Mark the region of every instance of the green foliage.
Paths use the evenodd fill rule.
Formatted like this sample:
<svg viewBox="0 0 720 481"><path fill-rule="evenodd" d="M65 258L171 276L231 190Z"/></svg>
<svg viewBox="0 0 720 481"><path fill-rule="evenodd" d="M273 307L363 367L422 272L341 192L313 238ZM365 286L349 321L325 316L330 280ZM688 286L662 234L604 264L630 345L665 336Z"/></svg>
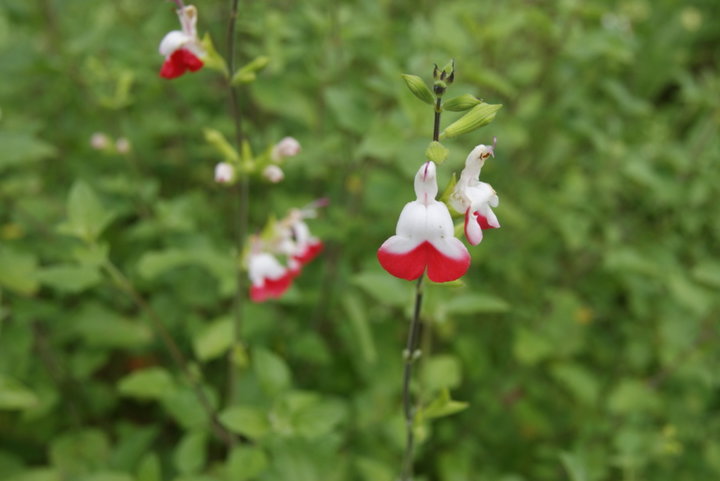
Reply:
<svg viewBox="0 0 720 481"><path fill-rule="evenodd" d="M81 481L396 480L404 442L401 393L404 348L414 287L381 271L374 256L378 246L394 232L400 209L414 199L412 177L425 155L437 161L440 187L449 184L473 146L498 139L495 157L487 160L481 175L498 192L500 229L487 230L464 280L451 286L427 285L423 310L424 341L412 385L418 416L417 478L429 480L580 481L717 479L720 474L717 356L720 276L719 74L718 2L632 1L499 2L462 0L373 2L240 2L236 72L227 71L225 39L229 2L199 2L199 29L207 55L204 70L170 81L158 78L160 38L178 26L172 2L120 1L0 2L0 203L0 479L10 481ZM234 189L213 183L213 166L223 160L259 173L272 145L288 134L301 140L303 152L282 164L286 180L274 186L251 179L250 230L322 196L332 201L310 227L327 245L282 300L243 307L242 345L235 344L232 324L237 263ZM111 261L128 279L189 360L190 373L225 426L240 438L232 450L218 437L203 404L122 282L108 270ZM442 143L428 149L433 119L431 69L455 58L455 76L442 99ZM247 144L234 147L226 95L230 79L238 88ZM227 368L230 357L242 368L231 397ZM422 85L409 92L402 72L418 73ZM93 148L89 141L95 132L105 134L105 146Z"/></svg>

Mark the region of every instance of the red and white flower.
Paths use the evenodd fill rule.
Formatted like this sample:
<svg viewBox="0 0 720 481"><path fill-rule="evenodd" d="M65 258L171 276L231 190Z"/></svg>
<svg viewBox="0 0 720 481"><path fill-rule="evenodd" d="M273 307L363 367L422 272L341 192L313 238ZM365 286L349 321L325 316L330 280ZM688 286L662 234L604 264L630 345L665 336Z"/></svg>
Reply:
<svg viewBox="0 0 720 481"><path fill-rule="evenodd" d="M216 163L214 177L216 183L226 184L230 183L234 180L235 174L233 166L230 164L225 162L221 162L217 164Z"/></svg>
<svg viewBox="0 0 720 481"><path fill-rule="evenodd" d="M465 234L470 244L477 245L483 240L483 229L499 228L500 224L491 207L497 207L499 203L499 198L490 184L479 181L480 171L486 159L494 154L495 145L491 146L480 144L473 149L466 159L465 166L449 200L450 205L459 212L464 213L465 217Z"/></svg>
<svg viewBox="0 0 720 481"><path fill-rule="evenodd" d="M188 71L194 72L202 68L204 64L201 59L205 54L197 35L196 25L197 21L197 8L189 4L177 11L182 30L174 30L166 34L160 43L159 50L160 54L164 56L165 60L160 71L160 76L169 79L179 77Z"/></svg>
<svg viewBox="0 0 720 481"><path fill-rule="evenodd" d="M282 224L285 230L284 234L285 242L285 250L290 258L301 266L305 265L315 258L323 250L324 246L322 241L312 235L308 226L304 221L305 218L315 217L316 213L315 208L307 208L305 209L295 209L291 210L288 216Z"/></svg>
<svg viewBox="0 0 720 481"><path fill-rule="evenodd" d="M269 253L261 251L257 251L250 254L248 261L248 274L251 282L250 293L251 300L255 302L262 302L267 300L280 298L287 290L291 285L296 273L292 270L282 265L275 256Z"/></svg>
<svg viewBox="0 0 720 481"><path fill-rule="evenodd" d="M417 199L405 205L397 223L396 234L385 241L377 252L378 260L385 270L396 277L409 280L418 279L425 271L433 282L446 282L455 280L464 275L470 264L470 255L461 241L454 236L454 227L447 205L434 199L438 192L435 163L428 161L419 170L415 177L414 186Z"/></svg>

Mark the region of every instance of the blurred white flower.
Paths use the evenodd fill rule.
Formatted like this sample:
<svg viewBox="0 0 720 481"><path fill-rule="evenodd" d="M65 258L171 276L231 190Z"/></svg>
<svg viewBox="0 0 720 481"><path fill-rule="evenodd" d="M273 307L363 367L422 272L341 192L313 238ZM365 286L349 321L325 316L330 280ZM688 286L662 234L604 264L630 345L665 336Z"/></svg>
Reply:
<svg viewBox="0 0 720 481"><path fill-rule="evenodd" d="M271 154L272 161L278 162L285 158L297 155L301 150L301 145L295 138L291 137L285 137L273 147Z"/></svg>
<svg viewBox="0 0 720 481"><path fill-rule="evenodd" d="M284 178L284 173L280 167L276 165L268 165L262 172L263 177L272 183L277 183L281 182Z"/></svg>
<svg viewBox="0 0 720 481"><path fill-rule="evenodd" d="M96 132L91 135L90 144L93 149L99 150L103 150L107 148L110 142L108 136L100 132Z"/></svg>
<svg viewBox="0 0 720 481"><path fill-rule="evenodd" d="M129 153L131 149L131 145L128 139L124 137L118 138L115 144L115 147L118 153L125 154Z"/></svg>
<svg viewBox="0 0 720 481"><path fill-rule="evenodd" d="M216 165L215 170L215 181L219 183L229 183L233 181L234 175L234 171L233 166L225 162L221 162Z"/></svg>

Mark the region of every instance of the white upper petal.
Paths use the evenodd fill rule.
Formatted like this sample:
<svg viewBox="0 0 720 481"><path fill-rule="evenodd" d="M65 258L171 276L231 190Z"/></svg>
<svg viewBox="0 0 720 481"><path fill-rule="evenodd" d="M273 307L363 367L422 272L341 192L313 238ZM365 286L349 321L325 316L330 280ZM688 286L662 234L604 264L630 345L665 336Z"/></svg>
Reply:
<svg viewBox="0 0 720 481"><path fill-rule="evenodd" d="M415 192L417 197L417 201L421 202L426 205L429 205L435 198L437 196L438 190L436 174L436 167L433 161L428 161L422 165L415 176L414 185Z"/></svg>
<svg viewBox="0 0 720 481"><path fill-rule="evenodd" d="M194 42L194 38L179 30L174 30L165 35L160 44L159 49L160 54L167 57L177 50L186 46Z"/></svg>
<svg viewBox="0 0 720 481"><path fill-rule="evenodd" d="M286 274L287 270L273 255L266 253L251 254L248 264L248 274L252 283L256 285L261 285L265 279L278 279L282 277Z"/></svg>

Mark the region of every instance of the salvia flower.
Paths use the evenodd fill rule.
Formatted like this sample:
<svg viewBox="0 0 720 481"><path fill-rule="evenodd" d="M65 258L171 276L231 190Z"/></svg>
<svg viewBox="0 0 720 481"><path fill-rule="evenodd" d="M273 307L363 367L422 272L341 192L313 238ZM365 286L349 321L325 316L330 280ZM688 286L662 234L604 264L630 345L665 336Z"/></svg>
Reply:
<svg viewBox="0 0 720 481"><path fill-rule="evenodd" d="M275 162L279 162L285 158L288 157L294 156L300 153L301 147L299 141L292 137L285 137L278 142L272 149L271 154L271 159Z"/></svg>
<svg viewBox="0 0 720 481"><path fill-rule="evenodd" d="M264 168L262 172L262 176L267 180L272 183L277 183L281 182L284 178L284 173L282 169L278 166L273 164L270 164Z"/></svg>
<svg viewBox="0 0 720 481"><path fill-rule="evenodd" d="M226 184L232 182L234 178L234 169L232 165L228 163L224 162L219 162L215 167L215 171L214 175L215 181L222 184Z"/></svg>
<svg viewBox="0 0 720 481"><path fill-rule="evenodd" d="M318 201L305 208L291 210L285 218L273 223L271 229L267 229L263 236L252 236L249 243L250 247L247 259L248 273L251 282L250 299L257 302L280 298L292 284L293 280L301 273L302 268L319 254L324 246L321 240L313 236L304 220L315 216L317 207L325 205ZM285 264L280 260L285 259Z"/></svg>
<svg viewBox="0 0 720 481"><path fill-rule="evenodd" d="M466 160L465 166L449 200L451 206L460 213L464 213L465 219L465 234L470 244L477 245L483 240L483 229L499 228L500 224L491 207L498 207L499 199L495 191L490 184L479 181L480 172L487 158L494 154L495 143L491 146L480 144L471 151Z"/></svg>
<svg viewBox="0 0 720 481"><path fill-rule="evenodd" d="M420 168L415 177L414 186L417 199L405 205L397 223L396 234L385 241L377 252L378 260L385 270L397 277L409 280L418 279L425 271L433 282L446 282L455 280L464 275L470 264L470 255L461 241L454 236L454 227L447 205L434 199L438 192L435 163L428 161Z"/></svg>
<svg viewBox="0 0 720 481"><path fill-rule="evenodd" d="M197 8L189 4L177 11L182 30L174 30L166 34L160 43L159 50L160 54L164 56L165 60L160 71L160 76L169 79L179 77L188 71L194 72L202 68L204 64L201 59L205 54L197 35L196 27L197 19Z"/></svg>

